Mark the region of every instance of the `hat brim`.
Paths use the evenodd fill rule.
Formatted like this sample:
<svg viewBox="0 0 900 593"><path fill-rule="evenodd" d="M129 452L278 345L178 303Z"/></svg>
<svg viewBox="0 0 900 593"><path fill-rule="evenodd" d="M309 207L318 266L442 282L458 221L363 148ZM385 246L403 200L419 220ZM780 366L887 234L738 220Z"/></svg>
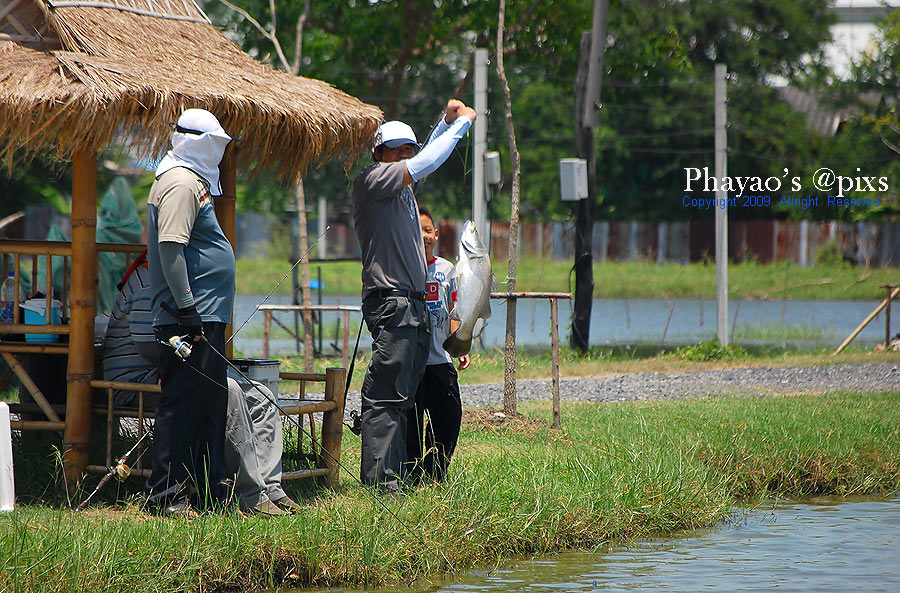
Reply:
<svg viewBox="0 0 900 593"><path fill-rule="evenodd" d="M383 143L383 146L393 149L405 145L410 144L414 145L418 149L422 147L415 140L409 139L399 138L401 139L395 139L389 140Z"/></svg>

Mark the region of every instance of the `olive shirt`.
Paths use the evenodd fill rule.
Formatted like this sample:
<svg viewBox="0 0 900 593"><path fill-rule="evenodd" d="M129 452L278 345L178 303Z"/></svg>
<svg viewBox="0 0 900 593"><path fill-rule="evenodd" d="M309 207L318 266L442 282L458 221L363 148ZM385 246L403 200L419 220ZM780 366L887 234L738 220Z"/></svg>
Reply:
<svg viewBox="0 0 900 593"><path fill-rule="evenodd" d="M183 167L174 167L159 176L151 189L148 199L148 227L147 231L148 259L153 291L153 327L178 324L178 320L162 309L161 303L165 302L174 311L177 306L163 273L159 251L159 242L173 242L183 245L188 277L196 308L203 322L231 323L234 298L235 262L233 249L217 221L207 182L191 170Z"/></svg>
<svg viewBox="0 0 900 593"><path fill-rule="evenodd" d="M375 163L363 170L354 182L352 194L355 229L361 250L363 298L374 289L398 289L424 292L426 279L424 247L417 203L411 185L404 186L403 181L406 165L405 160L391 163Z"/></svg>

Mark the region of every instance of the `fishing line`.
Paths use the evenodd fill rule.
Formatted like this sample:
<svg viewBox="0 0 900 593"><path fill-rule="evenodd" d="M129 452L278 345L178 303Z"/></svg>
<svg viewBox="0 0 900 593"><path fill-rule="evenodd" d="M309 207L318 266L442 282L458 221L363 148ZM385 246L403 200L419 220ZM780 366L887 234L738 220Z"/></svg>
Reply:
<svg viewBox="0 0 900 593"><path fill-rule="evenodd" d="M304 435L308 437L312 443L334 461L337 466L355 479L357 483L361 485L364 492L380 505L421 544L427 548L431 548L423 537L419 535L406 523L386 504L382 498L371 492L361 480L315 438L313 434L305 429L301 422L286 412L282 406L272 397L266 393L223 354L213 347L206 337L201 335L202 341L206 343L209 349L225 361L237 374L254 388L279 410L284 416L289 418ZM188 367L215 385L227 391L227 386L223 385L196 367L190 364L185 357L178 356ZM450 569L451 573L455 573L452 564L442 551L437 550ZM170 343L160 341L164 344L174 348ZM169 307L163 304L164 309Z"/></svg>
<svg viewBox="0 0 900 593"><path fill-rule="evenodd" d="M302 261L306 259L311 250L316 247L325 235L333 228L329 225L321 235L317 239L295 263L275 286L257 306L250 315L230 337L226 340L225 345L227 346L249 321L260 308L266 302L285 280Z"/></svg>
<svg viewBox="0 0 900 593"><path fill-rule="evenodd" d="M144 433L138 441L112 465L108 468L108 472L103 477L91 493L74 511L79 512L86 508L91 500L109 481L114 476L118 475L122 481L129 476L131 470L125 463L129 457L140 444L150 433L149 431ZM134 463L138 462L146 451L144 448Z"/></svg>

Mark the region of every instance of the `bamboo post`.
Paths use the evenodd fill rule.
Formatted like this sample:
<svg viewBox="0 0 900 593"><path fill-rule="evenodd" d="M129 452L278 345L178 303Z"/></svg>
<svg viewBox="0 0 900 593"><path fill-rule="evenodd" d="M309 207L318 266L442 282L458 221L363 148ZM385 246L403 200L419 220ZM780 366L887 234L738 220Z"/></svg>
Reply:
<svg viewBox="0 0 900 593"><path fill-rule="evenodd" d="M556 298L550 298L551 330L552 373L552 388L553 422L552 427L556 429L560 429L560 388L559 365L559 347L558 324L558 310Z"/></svg>
<svg viewBox="0 0 900 593"><path fill-rule="evenodd" d="M873 311L838 347L832 354L833 355L838 354L846 348L852 341L877 315L884 307L886 307L889 301L900 293L900 286L896 286L893 290Z"/></svg>
<svg viewBox="0 0 900 593"><path fill-rule="evenodd" d="M144 417L144 392L140 391L138 394L138 417L137 438L139 442L143 436L144 426L143 427ZM143 468L141 459L143 454L143 446L140 446L137 452L137 468L139 471Z"/></svg>
<svg viewBox="0 0 900 593"><path fill-rule="evenodd" d="M345 368L327 368L326 372L325 389L324 399L336 403L335 409L323 413L320 443L321 449L320 458L329 470L324 482L331 488L336 490L339 485L339 466L345 399L344 388L347 372Z"/></svg>
<svg viewBox="0 0 900 593"><path fill-rule="evenodd" d="M265 310L264 315L263 347L263 354L262 352L263 359L269 359L269 339L271 330L272 316L272 310Z"/></svg>
<svg viewBox="0 0 900 593"><path fill-rule="evenodd" d="M342 360L342 365L344 369L348 368L349 350L349 323L350 315L349 311L343 311L343 327Z"/></svg>
<svg viewBox="0 0 900 593"><path fill-rule="evenodd" d="M222 187L223 195L215 198L214 203L217 221L236 254L236 149L233 141L227 147L220 166L220 182ZM226 328L226 356L231 359L233 355L233 343L231 339L233 327L233 323L229 323Z"/></svg>
<svg viewBox="0 0 900 593"><path fill-rule="evenodd" d="M76 271L73 275L71 284L69 349L68 353L66 419L63 443L63 459L66 478L69 483L73 483L81 478L89 461L89 454L91 419L91 381L94 368L93 333L96 310L97 257L96 240L97 183L96 154L85 150L76 150L73 159L73 186L71 219L72 229L72 269Z"/></svg>
<svg viewBox="0 0 900 593"><path fill-rule="evenodd" d="M112 466L112 451L113 429L114 425L113 406L114 401L113 390L111 387L107 389L107 416L106 420L107 424L106 453L106 466Z"/></svg>
<svg viewBox="0 0 900 593"><path fill-rule="evenodd" d="M899 285L886 284L881 286L887 290L887 302L885 310L886 314L885 325L885 341L884 345L886 349L889 348L891 339L890 335L891 319L891 313L892 289L896 288Z"/></svg>

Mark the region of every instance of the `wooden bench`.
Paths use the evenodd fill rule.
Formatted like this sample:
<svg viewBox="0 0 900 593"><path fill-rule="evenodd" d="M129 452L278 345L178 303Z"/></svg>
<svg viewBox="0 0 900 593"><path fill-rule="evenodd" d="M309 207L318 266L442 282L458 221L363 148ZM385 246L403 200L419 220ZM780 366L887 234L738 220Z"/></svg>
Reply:
<svg viewBox="0 0 900 593"><path fill-rule="evenodd" d="M282 415L294 416L302 427L303 416L308 416L312 455L315 461L314 468L283 472L282 480L316 477L321 478L326 485L334 489L338 487L340 450L342 436L345 398L344 389L347 371L342 368L328 368L325 373L279 373L282 380L300 382L299 398L282 398L278 401ZM86 469L90 473L105 474L121 452L114 451L114 437L119 428L119 418L132 418L137 420L137 440L142 437L154 415L154 411L144 406L145 394L161 394L159 385L96 380L90 382L91 388L106 391L106 403L92 405L92 414L106 418L105 465L88 465ZM16 420L11 422L12 430L39 430L62 431L65 425L64 421L55 422L42 420ZM115 406L113 394L117 391L131 391L137 394L137 406ZM142 452L139 448L132 456L132 475L146 477L151 472L143 465ZM34 404L10 404L10 411L14 413L46 413L46 406ZM324 392L321 398L306 397L307 386L324 383ZM316 437L314 414L322 413L322 423L319 437ZM48 405L57 414L65 414L65 405ZM298 433L298 448L302 441Z"/></svg>

